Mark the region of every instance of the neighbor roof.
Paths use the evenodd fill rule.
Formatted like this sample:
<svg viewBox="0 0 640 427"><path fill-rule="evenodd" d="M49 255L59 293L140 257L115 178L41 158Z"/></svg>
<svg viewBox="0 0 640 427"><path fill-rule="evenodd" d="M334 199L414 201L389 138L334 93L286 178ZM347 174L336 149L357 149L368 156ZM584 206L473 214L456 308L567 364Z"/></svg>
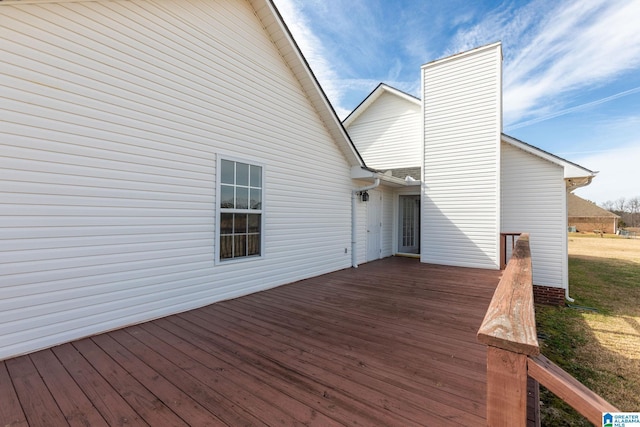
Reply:
<svg viewBox="0 0 640 427"><path fill-rule="evenodd" d="M567 199L568 217L602 217L619 218L619 216L598 206L594 203L584 199L572 193L569 193Z"/></svg>

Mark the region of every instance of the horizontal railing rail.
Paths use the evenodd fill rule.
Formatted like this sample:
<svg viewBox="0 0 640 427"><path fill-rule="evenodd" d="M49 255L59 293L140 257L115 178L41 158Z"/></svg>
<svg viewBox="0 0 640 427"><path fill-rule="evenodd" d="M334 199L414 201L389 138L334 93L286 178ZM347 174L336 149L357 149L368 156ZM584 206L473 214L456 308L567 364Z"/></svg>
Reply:
<svg viewBox="0 0 640 427"><path fill-rule="evenodd" d="M527 383L529 378L544 386L596 425L600 425L602 412L618 412L616 407L607 402L563 370L541 355L537 337L533 296L532 267L528 233L522 233L514 246L512 255L501 278L477 335L478 340L487 345L487 425L496 426L523 427L527 425ZM539 413L532 418L539 420Z"/></svg>
<svg viewBox="0 0 640 427"><path fill-rule="evenodd" d="M608 402L542 355L528 358L528 375L542 385L579 412L588 420L595 425L601 425L602 421L602 413L607 412L620 412L617 408Z"/></svg>

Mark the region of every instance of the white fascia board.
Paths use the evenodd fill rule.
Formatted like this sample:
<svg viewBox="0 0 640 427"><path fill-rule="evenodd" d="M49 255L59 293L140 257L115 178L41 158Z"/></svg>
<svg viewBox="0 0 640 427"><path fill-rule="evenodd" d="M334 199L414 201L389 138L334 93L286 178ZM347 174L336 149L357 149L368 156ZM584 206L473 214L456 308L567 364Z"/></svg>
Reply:
<svg viewBox="0 0 640 427"><path fill-rule="evenodd" d="M371 179L375 178L379 174L376 172L362 167L356 166L352 166L351 169L351 178L354 179Z"/></svg>
<svg viewBox="0 0 640 427"><path fill-rule="evenodd" d="M351 179L370 180L380 179L382 185L393 187L421 186L421 181L409 181L384 173L357 166L352 166L351 171Z"/></svg>
<svg viewBox="0 0 640 427"><path fill-rule="evenodd" d="M364 166L365 164L355 147L323 90L316 78L272 0L249 0L263 26L283 58L298 80L311 103L325 125L329 133L339 146L348 161L352 165Z"/></svg>
<svg viewBox="0 0 640 427"><path fill-rule="evenodd" d="M473 55L479 52L496 48L497 46L501 46L501 42L498 41L487 45L482 46L477 48L462 52L443 58L432 61L425 64L421 66L421 69L429 68L429 67L453 60L461 58L466 56Z"/></svg>
<svg viewBox="0 0 640 427"><path fill-rule="evenodd" d="M531 154L563 167L564 171L564 179L581 178L593 178L597 173L574 163L540 149L524 142L516 139L505 134L502 134L502 141Z"/></svg>
<svg viewBox="0 0 640 427"><path fill-rule="evenodd" d="M382 88L387 92L408 101L413 103L418 106L421 105L421 100L418 98L385 84L382 84Z"/></svg>
<svg viewBox="0 0 640 427"><path fill-rule="evenodd" d="M362 114L384 93L389 93L420 106L422 102L417 98L392 87L384 83L380 83L346 118L343 122L344 127L347 128Z"/></svg>
<svg viewBox="0 0 640 427"><path fill-rule="evenodd" d="M380 178L382 184L391 187L401 187L420 186L422 181L407 181L404 179L384 174L378 174L377 178Z"/></svg>

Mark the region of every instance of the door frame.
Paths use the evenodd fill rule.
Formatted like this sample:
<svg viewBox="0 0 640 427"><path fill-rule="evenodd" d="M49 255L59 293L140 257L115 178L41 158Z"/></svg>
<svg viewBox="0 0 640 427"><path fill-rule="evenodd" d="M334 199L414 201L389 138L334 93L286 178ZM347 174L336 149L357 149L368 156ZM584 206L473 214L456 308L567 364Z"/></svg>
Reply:
<svg viewBox="0 0 640 427"><path fill-rule="evenodd" d="M366 262L377 260L382 258L382 237L384 224L383 219L384 196L382 191L376 190L369 190L369 200L367 203L366 238L365 257ZM370 229L372 226L377 228L377 240L372 237L376 235L376 233L372 234ZM374 256L370 250L372 243L375 244L375 248L376 255ZM372 220L375 220L376 224L372 225ZM373 208L377 204L377 209Z"/></svg>
<svg viewBox="0 0 640 427"><path fill-rule="evenodd" d="M394 201L394 219L392 232L393 244L393 254L414 257L419 257L421 252L422 226L422 200L420 190L408 192L399 192L395 194ZM416 209L418 214L416 234L417 242L417 252L413 253L400 251L401 221L401 207L400 209L401 196L407 196L414 197L418 200Z"/></svg>

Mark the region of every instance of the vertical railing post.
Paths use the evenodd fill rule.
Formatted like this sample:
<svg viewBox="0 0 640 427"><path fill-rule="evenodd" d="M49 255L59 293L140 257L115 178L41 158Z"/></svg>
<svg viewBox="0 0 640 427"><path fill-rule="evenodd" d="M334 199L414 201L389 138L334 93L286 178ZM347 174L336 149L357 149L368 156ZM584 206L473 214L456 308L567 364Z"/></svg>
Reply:
<svg viewBox="0 0 640 427"><path fill-rule="evenodd" d="M500 234L500 268L501 270L505 269L508 262L507 252L508 253L507 239L511 237L511 250L514 251L517 239L515 239L523 233L517 232L504 232Z"/></svg>
<svg viewBox="0 0 640 427"><path fill-rule="evenodd" d="M497 287L477 336L479 341L487 345L487 426L525 427L527 423L527 357L539 354L533 300L531 260L528 234L523 233L517 241L510 260ZM504 244L506 248L506 237L503 237ZM505 233L502 235L512 235L516 233Z"/></svg>
<svg viewBox="0 0 640 427"><path fill-rule="evenodd" d="M494 427L525 427L527 422L527 355L516 353L491 346L487 346L487 425Z"/></svg>

